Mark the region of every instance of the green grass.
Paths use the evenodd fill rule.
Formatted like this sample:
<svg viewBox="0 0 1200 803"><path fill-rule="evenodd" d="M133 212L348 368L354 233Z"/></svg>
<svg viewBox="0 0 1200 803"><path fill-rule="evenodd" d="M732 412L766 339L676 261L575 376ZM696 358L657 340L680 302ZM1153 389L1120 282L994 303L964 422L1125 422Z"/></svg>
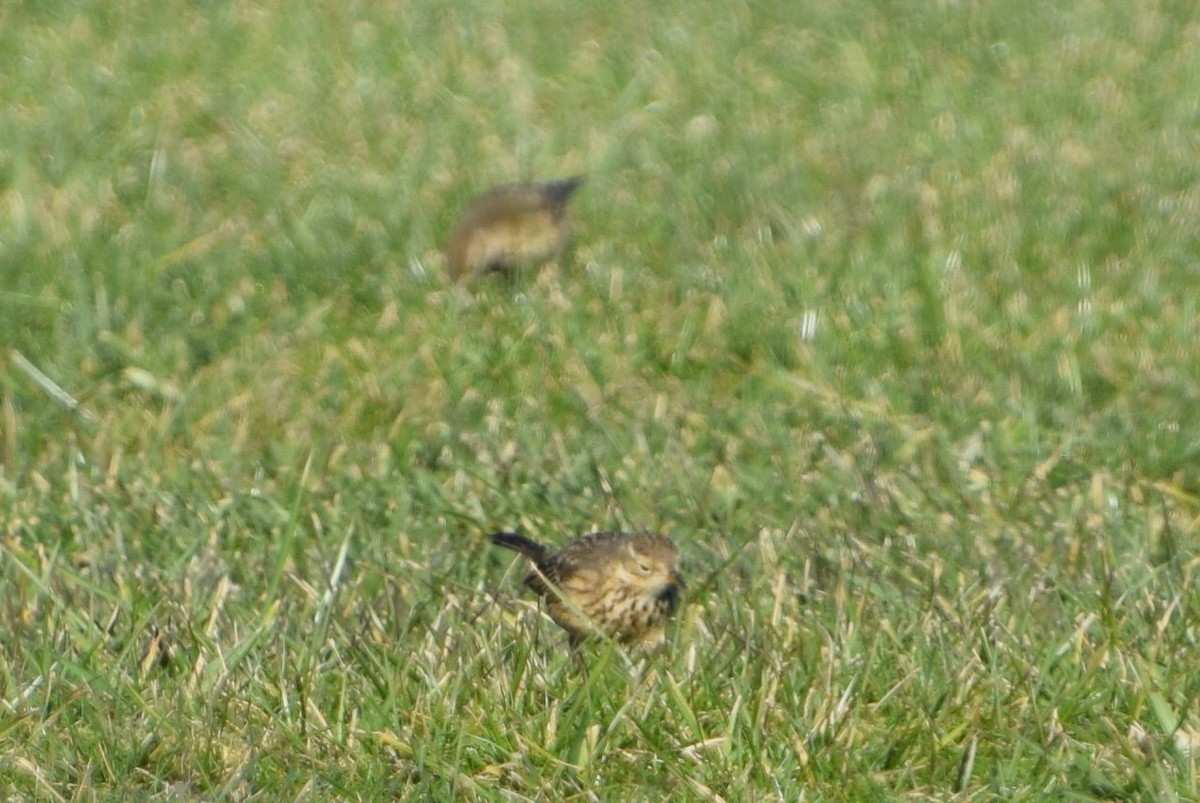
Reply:
<svg viewBox="0 0 1200 803"><path fill-rule="evenodd" d="M656 800L1188 800L1200 797L1199 752L1184 747L1200 730L1200 227L1200 14L1187 3L692 2L588 4L127 2L0 5L0 765L0 798L22 800ZM510 527L551 543L611 526L662 530L680 542L690 587L668 651L645 659L595 644L578 663L520 588L520 567L483 536ZM573 209L577 233L571 263L465 289L445 282L438 248L463 201L496 182L588 173Z"/></svg>

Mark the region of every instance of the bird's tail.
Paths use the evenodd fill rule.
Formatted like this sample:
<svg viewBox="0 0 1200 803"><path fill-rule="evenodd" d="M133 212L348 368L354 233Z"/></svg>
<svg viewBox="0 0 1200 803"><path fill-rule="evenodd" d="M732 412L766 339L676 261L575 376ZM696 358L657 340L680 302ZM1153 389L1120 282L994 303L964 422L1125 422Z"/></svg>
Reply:
<svg viewBox="0 0 1200 803"><path fill-rule="evenodd" d="M563 206L584 181L584 176L579 175L564 179L546 182L540 186L541 192L557 207Z"/></svg>
<svg viewBox="0 0 1200 803"><path fill-rule="evenodd" d="M536 563L541 561L548 552L547 547L518 534L509 532L496 532L489 537L493 544L516 551L525 556Z"/></svg>

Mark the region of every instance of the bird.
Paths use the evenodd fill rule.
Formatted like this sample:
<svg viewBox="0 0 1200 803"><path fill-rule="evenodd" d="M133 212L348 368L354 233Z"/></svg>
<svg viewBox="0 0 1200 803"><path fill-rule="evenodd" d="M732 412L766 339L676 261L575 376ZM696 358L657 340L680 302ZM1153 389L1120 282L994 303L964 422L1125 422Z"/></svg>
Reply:
<svg viewBox="0 0 1200 803"><path fill-rule="evenodd" d="M445 255L448 272L454 280L470 280L492 272L505 272L516 268L536 266L559 256L565 247L570 233L570 227L565 214L567 202L584 181L583 175L563 179L534 183L522 183L500 186L474 198L463 211L446 242Z"/></svg>
<svg viewBox="0 0 1200 803"><path fill-rule="evenodd" d="M652 532L601 532L585 535L559 549L554 549L512 532L497 532L490 536L492 544L516 551L532 561L533 566L525 576L524 583L544 601L551 619L567 631L571 647L598 635L612 638L625 645L653 649L666 641L666 623L679 605L681 592L686 586L678 571L679 555L676 545L668 538Z"/></svg>

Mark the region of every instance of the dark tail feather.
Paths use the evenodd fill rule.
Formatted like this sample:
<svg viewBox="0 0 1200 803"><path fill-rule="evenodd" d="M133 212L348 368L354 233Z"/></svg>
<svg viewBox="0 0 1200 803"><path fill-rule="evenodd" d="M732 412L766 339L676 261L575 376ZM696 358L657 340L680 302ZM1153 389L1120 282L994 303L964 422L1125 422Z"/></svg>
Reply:
<svg viewBox="0 0 1200 803"><path fill-rule="evenodd" d="M546 182L540 185L540 191L557 206L563 206L584 181L584 176L580 175L561 180Z"/></svg>
<svg viewBox="0 0 1200 803"><path fill-rule="evenodd" d="M493 544L516 551L535 562L540 562L548 551L546 547L516 533L504 532L496 532L489 537Z"/></svg>

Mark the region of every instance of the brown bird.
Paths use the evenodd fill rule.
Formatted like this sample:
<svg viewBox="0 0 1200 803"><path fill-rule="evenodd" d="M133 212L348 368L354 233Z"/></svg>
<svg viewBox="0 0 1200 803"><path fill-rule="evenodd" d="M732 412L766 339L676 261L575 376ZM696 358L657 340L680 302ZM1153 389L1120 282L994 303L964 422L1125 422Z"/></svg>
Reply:
<svg viewBox="0 0 1200 803"><path fill-rule="evenodd" d="M565 213L566 204L583 181L582 175L565 179L540 183L511 184L493 189L475 198L466 208L448 238L445 253L449 273L453 279L472 279L493 271L505 271L524 266L534 266L559 257L570 235Z"/></svg>
<svg viewBox="0 0 1200 803"><path fill-rule="evenodd" d="M524 579L524 583L545 601L550 617L568 632L572 647L592 635L602 634L626 644L653 647L664 642L667 621L679 604L680 590L686 586L678 572L678 550L672 541L655 533L596 533L584 536L557 551L514 533L500 532L490 536L493 544L517 551L535 563Z"/></svg>

